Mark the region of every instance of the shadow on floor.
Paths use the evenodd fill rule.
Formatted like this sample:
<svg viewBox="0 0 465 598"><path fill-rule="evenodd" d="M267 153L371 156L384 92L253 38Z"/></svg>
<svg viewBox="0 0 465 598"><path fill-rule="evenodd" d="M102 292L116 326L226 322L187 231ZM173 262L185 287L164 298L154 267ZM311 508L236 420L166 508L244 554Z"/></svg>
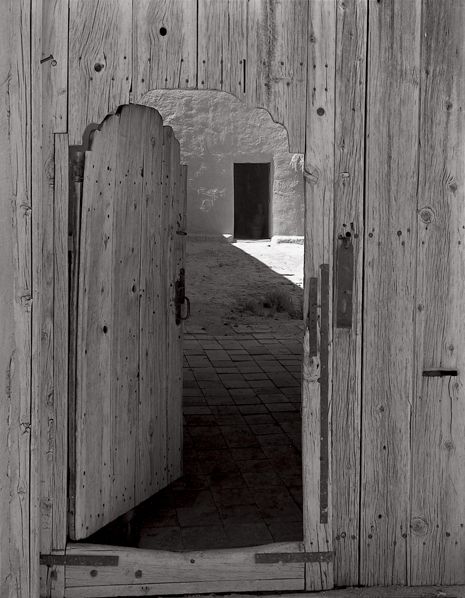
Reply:
<svg viewBox="0 0 465 598"><path fill-rule="evenodd" d="M274 542L302 540L301 405L302 322L288 317L279 319L250 317L226 327L223 334L208 334L209 324L199 316L188 325L184 344L184 380L183 401L184 423L184 476L90 538L87 542L179 551L225 548L260 545ZM282 277L247 254L237 257L238 250L225 242L221 256L234 252L234 260L253 261L242 271L260 270L260 293L266 284L272 289ZM231 279L227 293L237 298L253 280L236 271L235 279ZM203 287L200 283L191 298L193 303L202 302ZM220 281L220 300L225 291L224 281Z"/></svg>

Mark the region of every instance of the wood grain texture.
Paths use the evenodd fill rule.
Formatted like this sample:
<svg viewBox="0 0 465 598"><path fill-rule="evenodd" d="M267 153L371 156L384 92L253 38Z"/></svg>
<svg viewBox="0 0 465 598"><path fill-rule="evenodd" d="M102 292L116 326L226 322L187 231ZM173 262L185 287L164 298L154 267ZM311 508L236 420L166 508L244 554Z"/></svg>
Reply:
<svg viewBox="0 0 465 598"><path fill-rule="evenodd" d="M331 470L328 453L322 447L321 437L326 438L327 446L331 446L330 428L331 412L326 409L331 403L331 384L322 390L321 379L331 380L332 372L332 326L333 224L334 200L333 188L334 174L334 142L336 5L334 1L318 0L310 4L309 23L309 37L312 41L308 46L308 69L311 73L312 86L307 95L305 170L305 239L304 302L305 333L304 346L302 414L304 506L304 540L307 551L323 551L332 550ZM328 589L333 586L333 563L308 563L306 567L306 590ZM327 496L323 497L321 491L321 480L327 476ZM322 308L323 303L327 303L329 312L325 315ZM322 511L324 497L328 500L327 510ZM311 286L314 282L315 296L310 299ZM328 424L319 424L327 416ZM326 276L327 286L323 283Z"/></svg>
<svg viewBox="0 0 465 598"><path fill-rule="evenodd" d="M464 396L465 352L465 326L463 314L465 287L465 174L465 119L464 115L465 79L465 44L463 36L465 21L465 7L463 3L447 0L440 2L424 1L422 20L420 145L418 199L418 221L416 307L416 353L415 392L412 410L412 447L410 583L442 583L453 584L465 582L464 556L465 552L465 419ZM459 371L456 377L422 377L422 371L429 368L451 368Z"/></svg>
<svg viewBox="0 0 465 598"><path fill-rule="evenodd" d="M244 0L199 0L198 27L198 89L221 90L230 92L240 99L244 99L245 90L244 85L247 61L247 11L249 3Z"/></svg>
<svg viewBox="0 0 465 598"><path fill-rule="evenodd" d="M308 11L313 9L307 0L256 0L248 3L248 12L246 96L248 105L255 107L263 107L269 111L273 119L286 127L289 135L289 147L291 152L303 152L305 143L305 106L307 86L307 78L313 80L312 68L307 70Z"/></svg>
<svg viewBox="0 0 465 598"><path fill-rule="evenodd" d="M2 98L0 109L0 335L2 340L0 350L0 382L1 388L0 415L0 594L6 598L26 598L37 591L37 568L30 558L31 526L38 526L38 519L32 520L29 506L31 494L30 479L30 452L32 431L36 435L37 421L32 422L31 403L31 309L32 280L31 247L31 105L30 101L31 67L30 55L31 49L30 2L26 1L5 2L0 27L0 91Z"/></svg>
<svg viewBox="0 0 465 598"><path fill-rule="evenodd" d="M32 388L31 407L33 430L31 453L31 521L31 555L35 555L40 551L49 552L55 548L63 550L65 539L64 518L66 506L66 456L62 451L66 444L66 370L56 369L55 352L65 351L67 322L61 319L66 309L63 303L67 278L67 226L64 222L66 207L55 210L55 133L66 131L68 40L68 2L31 2L32 46L31 50L32 84L32 174L31 178L33 281L32 340ZM39 574L38 558L33 557L31 561L33 568L31 582L35 588L31 594L38 594ZM59 182L61 194L66 183L62 178ZM59 327L58 338L55 339L55 321ZM66 177L63 164L59 176ZM56 255L54 236L58 234ZM66 240L63 248L63 236ZM46 589L51 595L51 588Z"/></svg>
<svg viewBox="0 0 465 598"><path fill-rule="evenodd" d="M182 553L91 545L69 545L67 554L101 554L118 555L119 563L117 567L97 567L97 577L89 575L91 569L96 567L82 566L66 567L66 596L128 596L145 595L143 588L147 588L158 595L175 594L190 592L240 591L293 590L304 590L304 565L300 563L259 564L255 563L255 552L295 552L304 550L300 543L277 544L249 548ZM135 571L141 572L135 576Z"/></svg>
<svg viewBox="0 0 465 598"><path fill-rule="evenodd" d="M68 2L37 3L33 5L32 17L33 37L33 91L37 93L37 100L33 104L33 175L32 179L34 278L33 341L33 408L40 421L38 452L40 464L33 458L32 469L40 486L38 502L32 497L32 504L40 504L40 550L47 552L65 547L66 481L66 455L63 451L67 444L66 429L67 423L67 369L62 359L66 359L67 343L67 184L67 150L59 166L57 174L59 179L55 181L55 133L66 130L68 39ZM58 327L58 336L55 340L55 322ZM64 145L61 139L61 150Z"/></svg>
<svg viewBox="0 0 465 598"><path fill-rule="evenodd" d="M79 539L87 536L162 488L180 475L182 433L181 384L182 361L174 358L181 350L181 339L174 325L174 282L177 257L175 253L175 230L178 211L179 145L170 127L162 127L161 115L149 107L129 105L108 117L94 134L91 151L86 151L81 226L77 353L76 410L76 520L74 538Z"/></svg>
<svg viewBox="0 0 465 598"><path fill-rule="evenodd" d="M182 429L183 425L182 398L183 385L182 380L182 360L179 355L182 350L182 337L179 332L179 327L176 323L175 314L176 310L175 301L176 297L175 282L179 274L180 256L177 251L181 249L178 245L176 232L178 220L180 216L180 178L181 172L179 143L173 134L170 146L169 200L167 217L168 231L168 279L167 283L168 299L168 310L166 314L168 330L168 364L167 375L168 385L166 420L167 420L167 470L168 484L181 476L182 451Z"/></svg>
<svg viewBox="0 0 465 598"><path fill-rule="evenodd" d="M68 116L68 35L69 26L68 22L69 0L42 0L42 27L42 59L48 59L43 64L41 71L44 88L47 94L49 103L48 108L52 133L67 132Z"/></svg>
<svg viewBox="0 0 465 598"><path fill-rule="evenodd" d="M114 241L113 228L116 164L119 118L113 117L104 122L101 131L95 133L91 150L86 152L82 198L81 235L80 250L78 314L77 327L76 410L76 464L73 470L76 478L75 489L75 526L73 538L86 536L86 528L95 529L98 523L89 521L90 516L100 518L105 509L111 509L113 497L112 408L111 383L112 379L111 346L113 337L112 320L112 253Z"/></svg>
<svg viewBox="0 0 465 598"><path fill-rule="evenodd" d="M113 239L111 271L112 283L111 318L109 327L111 331L111 404L112 488L112 512L122 514L135 505L135 478L139 388L139 299L141 254L140 239L144 157L142 140L144 135L144 115L146 108L138 106L125 106L120 113L118 129L118 148L116 156L115 189L113 208Z"/></svg>
<svg viewBox="0 0 465 598"><path fill-rule="evenodd" d="M350 328L340 328L335 322L333 342L333 388L332 392L333 420L332 470L333 474L333 530L335 555L334 562L335 585L348 586L358 584L359 497L360 483L360 432L361 398L362 300L364 217L364 123L365 119L367 8L366 0L337 2L335 151L335 165L334 256L347 244L353 246L352 317ZM335 306L338 300L340 289L335 288ZM340 264L335 263L335 271L339 270Z"/></svg>
<svg viewBox="0 0 465 598"><path fill-rule="evenodd" d="M75 509L76 487L76 445L77 441L76 426L76 382L77 360L77 336L79 285L80 243L81 225L81 211L84 171L85 149L81 146L74 146L69 148L70 163L69 168L70 172L69 201L69 237L70 241L69 286L69 307L68 330L69 340L68 363L68 466L69 473L68 480L68 534L70 538L75 538Z"/></svg>
<svg viewBox="0 0 465 598"><path fill-rule="evenodd" d="M133 93L136 102L148 91L157 89L192 88L197 87L197 3L190 0L140 0L134 4L133 27L134 47Z"/></svg>
<svg viewBox="0 0 465 598"><path fill-rule="evenodd" d="M420 37L420 1L403 2L395 0L391 2L369 2L369 42L366 185L363 378L361 490L361 525L360 584L365 585L407 584L407 558L409 526L410 426L414 348L414 312L416 241L416 200L417 186Z"/></svg>
<svg viewBox="0 0 465 598"><path fill-rule="evenodd" d="M132 72L132 3L125 0L69 0L69 133L71 145L80 145L86 126L92 123L100 123L106 115L114 110L120 105L128 103Z"/></svg>
<svg viewBox="0 0 465 598"><path fill-rule="evenodd" d="M55 437L52 479L50 481L50 492L49 497L52 516L50 523L52 536L51 545L53 550L62 550L66 549L67 509L67 474L68 462L67 453L68 439L67 435L68 423L68 305L69 298L68 279L68 228L69 146L68 135L64 133L54 134L55 150L54 220L53 222L54 232L54 345L53 350L54 362L55 424Z"/></svg>
<svg viewBox="0 0 465 598"><path fill-rule="evenodd" d="M166 484L166 408L161 365L163 357L163 349L161 328L165 319L159 304L159 300L163 274L161 258L164 242L162 235L163 222L162 195L163 127L161 117L157 114L151 118L143 139L145 147L144 152L151 159L144 158L143 198L141 216L141 255L147 257L141 260L140 291L140 376L139 381L138 452L136 464L136 502L140 502L156 492Z"/></svg>

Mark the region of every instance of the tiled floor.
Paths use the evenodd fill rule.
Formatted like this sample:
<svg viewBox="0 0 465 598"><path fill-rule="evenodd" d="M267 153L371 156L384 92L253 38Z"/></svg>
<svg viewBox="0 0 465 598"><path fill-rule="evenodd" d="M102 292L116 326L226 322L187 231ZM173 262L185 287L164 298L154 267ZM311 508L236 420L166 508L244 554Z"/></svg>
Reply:
<svg viewBox="0 0 465 598"><path fill-rule="evenodd" d="M179 480L135 509L130 543L139 547L170 550L192 550L259 545L273 542L302 540L302 514L300 381L302 344L300 323L293 322L279 334L269 327L237 327L233 336L210 336L200 329L192 329L185 335L184 390L184 476Z"/></svg>

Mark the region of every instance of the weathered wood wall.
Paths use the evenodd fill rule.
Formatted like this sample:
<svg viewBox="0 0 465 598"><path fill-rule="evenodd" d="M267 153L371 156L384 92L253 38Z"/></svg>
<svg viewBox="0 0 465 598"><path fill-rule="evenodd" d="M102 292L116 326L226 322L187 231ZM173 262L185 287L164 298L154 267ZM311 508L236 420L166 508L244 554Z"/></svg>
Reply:
<svg viewBox="0 0 465 598"><path fill-rule="evenodd" d="M242 0L143 0L134 3L133 13L129 1L70 0L70 91L69 129L71 144L79 144L86 125L92 122L98 123L120 104L139 101L148 90L174 88L222 90L234 94L252 106L266 108L275 121L285 125L289 132L290 151L303 152L305 133L305 103L307 88L307 27L309 4L308 0L256 0L249 2Z"/></svg>
<svg viewBox="0 0 465 598"><path fill-rule="evenodd" d="M29 0L10 0L2 3L2 17L0 25L0 289L0 535L0 596L26 598L39 593L36 584L38 578L37 521L30 509L30 466L31 434L37 430L31 410L31 147L31 101L30 23L31 9Z"/></svg>
<svg viewBox="0 0 465 598"><path fill-rule="evenodd" d="M66 375L56 359L66 342L63 314L65 251L56 252L54 236L63 242L63 161L66 143L80 144L85 127L157 87L220 89L266 109L289 129L291 151L306 151L307 217L306 272L320 296L323 281L328 298L346 247L351 247L353 273L351 326L338 325L338 283L325 310L329 345L326 376L332 371L332 388L328 388L328 417L332 418L332 458L328 463L328 521L307 501L306 528L320 546L335 545L334 583L463 583L464 511L463 317L464 135L463 126L464 4L459 0L270 0L138 0L9 1L0 26L0 82L5 100L0 107L1 161L1 322L3 338L0 359L4 397L0 421L4 459L0 464L9 484L1 486L1 554L11 554L7 564L2 557L1 591L7 596L37 594L39 507L41 520L40 550L44 553L64 551L65 539L61 522L67 509L64 478L66 434ZM314 419L321 408L317 377L307 359L305 416L317 435ZM60 595L64 568L44 568L42 593ZM315 451L304 472L320 480L320 453L326 447L315 438L306 438ZM424 377L424 369L457 369L458 376ZM321 585L331 583L331 572L320 569ZM319 488L308 488L307 500L319 500Z"/></svg>

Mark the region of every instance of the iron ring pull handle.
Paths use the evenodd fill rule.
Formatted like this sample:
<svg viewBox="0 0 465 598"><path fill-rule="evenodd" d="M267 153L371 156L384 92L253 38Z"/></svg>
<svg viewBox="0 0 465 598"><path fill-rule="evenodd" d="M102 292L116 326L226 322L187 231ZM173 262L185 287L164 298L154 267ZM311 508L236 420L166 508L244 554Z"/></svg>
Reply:
<svg viewBox="0 0 465 598"><path fill-rule="evenodd" d="M185 316L180 315L180 320L183 321L187 320L190 318L191 310L190 305L190 301L188 297L186 296L184 296L184 300L186 304L187 307Z"/></svg>

